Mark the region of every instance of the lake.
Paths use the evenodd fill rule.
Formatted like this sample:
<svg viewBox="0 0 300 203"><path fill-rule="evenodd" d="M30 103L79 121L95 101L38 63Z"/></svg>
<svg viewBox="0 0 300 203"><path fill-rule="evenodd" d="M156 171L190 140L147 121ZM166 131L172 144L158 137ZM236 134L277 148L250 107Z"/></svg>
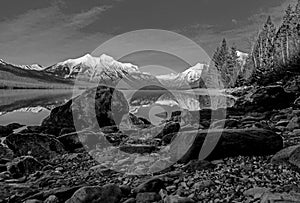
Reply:
<svg viewBox="0 0 300 203"><path fill-rule="evenodd" d="M217 91L211 91L196 89L197 90L178 91L164 90L166 91L143 90L122 90L129 104L130 111L136 115L147 119L156 125L161 123L163 120L168 119L173 111L185 109L191 111L197 111L204 108L210 108L215 109L233 105L234 98L226 96ZM26 125L37 125L41 124L42 120L49 115L50 111L55 107L63 104L73 97L80 94L83 90L77 90L73 92L73 90L27 90L0 90L0 125L6 125L10 123L15 122Z"/></svg>

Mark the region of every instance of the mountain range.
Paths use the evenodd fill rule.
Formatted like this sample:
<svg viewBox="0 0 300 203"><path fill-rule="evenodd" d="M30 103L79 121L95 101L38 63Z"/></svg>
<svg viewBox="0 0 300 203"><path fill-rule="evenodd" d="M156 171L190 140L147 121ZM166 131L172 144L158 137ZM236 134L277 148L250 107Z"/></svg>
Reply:
<svg viewBox="0 0 300 203"><path fill-rule="evenodd" d="M160 89L164 88L169 89L187 89L200 88L204 87L203 75L208 72L209 66L205 64L198 63L184 71L180 73L155 76L144 72L140 71L139 67L130 63L123 63L116 60L112 57L103 53L99 58L86 53L84 56L78 58L70 59L60 62L45 68L38 64L28 65L16 65L0 60L0 85L5 87L5 82L8 83L7 86L13 85L21 81L25 83L35 84L46 83L41 86L46 86L47 83L67 85L74 84L75 79L86 84L91 83L95 83L113 86L117 86L122 89L140 89L141 87L145 87L145 89ZM242 64L246 60L247 54L238 51L239 60Z"/></svg>

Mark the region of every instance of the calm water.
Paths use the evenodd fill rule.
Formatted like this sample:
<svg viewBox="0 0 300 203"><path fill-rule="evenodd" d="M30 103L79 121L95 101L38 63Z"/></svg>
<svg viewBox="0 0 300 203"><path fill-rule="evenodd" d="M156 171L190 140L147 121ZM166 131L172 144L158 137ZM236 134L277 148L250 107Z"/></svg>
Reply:
<svg viewBox="0 0 300 203"><path fill-rule="evenodd" d="M168 119L173 111L184 109L191 111L196 111L205 108L217 108L229 106L234 102L234 99L226 97L218 92L210 92L198 90L190 91L149 91L123 90L123 92L128 101L130 107L130 111L138 116L143 117L149 120L154 124L158 124L165 119ZM10 123L15 122L26 125L39 125L45 117L49 115L50 111L55 107L63 104L71 98L81 93L82 91L71 92L73 90L0 90L0 125L6 125Z"/></svg>

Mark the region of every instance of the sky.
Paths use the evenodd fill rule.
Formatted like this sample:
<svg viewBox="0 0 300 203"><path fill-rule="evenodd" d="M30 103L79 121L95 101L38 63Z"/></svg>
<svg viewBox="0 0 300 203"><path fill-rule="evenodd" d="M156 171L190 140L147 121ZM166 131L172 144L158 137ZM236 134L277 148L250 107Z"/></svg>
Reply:
<svg viewBox="0 0 300 203"><path fill-rule="evenodd" d="M48 66L69 58L75 58L94 51L101 44L123 33L144 29L160 29L177 33L197 43L210 57L224 36L230 44L234 44L238 49L245 52L249 50L251 40L255 36L269 14L277 26L281 21L284 11L288 4L294 4L297 0L51 0L1 0L0 15L0 58L15 64L27 64L38 63L44 66ZM155 37L152 32L136 38L142 41L146 39L155 40L155 44L168 47L177 42L169 40L164 37ZM138 53L134 57L130 52L127 61L132 62L138 61L138 57L147 58L145 54ZM125 38L122 43L116 44L113 48L121 53L128 43ZM182 49L177 47L183 53L189 53L189 46ZM150 53L151 56L156 55L155 60L159 60L156 54ZM140 59L138 63L144 63ZM113 52L111 56L116 57Z"/></svg>

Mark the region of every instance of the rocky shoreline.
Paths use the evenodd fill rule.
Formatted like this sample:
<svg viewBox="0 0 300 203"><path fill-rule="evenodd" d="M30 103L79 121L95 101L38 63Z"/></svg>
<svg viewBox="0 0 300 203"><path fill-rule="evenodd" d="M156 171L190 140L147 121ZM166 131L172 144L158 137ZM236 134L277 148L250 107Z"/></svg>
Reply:
<svg viewBox="0 0 300 203"><path fill-rule="evenodd" d="M300 104L299 77L295 77L285 86L254 87L231 93L239 98L233 107L226 109L211 110L205 109L198 112L175 112L164 125L154 126L148 121L128 113L129 107L123 94L112 88L102 86L88 91L53 110L40 126L30 126L14 134L14 129L21 128L21 124L12 124L0 127L0 136L5 137L4 144L0 145L0 202L43 202L47 203L66 202L70 203L93 202L164 202L168 203L189 202L300 202ZM208 157L199 150L206 146L212 150ZM209 147L219 135L219 139L213 148ZM198 155L204 156L205 161Z"/></svg>

